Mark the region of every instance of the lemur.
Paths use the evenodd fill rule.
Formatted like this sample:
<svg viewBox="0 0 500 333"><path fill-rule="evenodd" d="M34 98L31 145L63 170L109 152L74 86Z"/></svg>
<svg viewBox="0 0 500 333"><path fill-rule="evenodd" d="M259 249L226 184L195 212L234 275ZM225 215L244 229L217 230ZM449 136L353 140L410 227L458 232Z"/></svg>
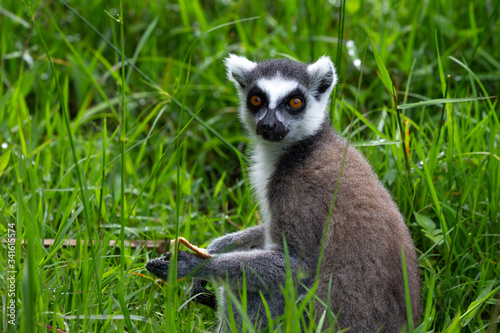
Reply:
<svg viewBox="0 0 500 333"><path fill-rule="evenodd" d="M316 319L325 311L324 304L329 300L336 319L335 329L349 329L353 332L398 332L408 324L401 250L404 250L413 317L415 324L422 312L418 266L414 245L404 220L390 194L378 179L363 155L332 129L328 115L329 97L337 81L335 67L328 57L321 57L316 63L308 64L282 59L253 62L243 57L230 54L225 60L229 80L235 84L240 99L239 116L253 143L252 162L250 175L263 223L257 226L217 238L206 248L213 258L205 259L183 251L178 252L177 277L194 276L192 296L205 291L206 281L215 278L225 280L237 298L245 275L247 294L247 314L259 330L267 327L267 319L261 296L265 298L272 317L278 317L284 313L284 297L279 286L285 284L286 268L284 240L288 249L291 270L298 285L299 296L305 294L317 280L316 296L323 302L315 301ZM163 257L149 261L145 267L158 278L167 279L170 265L170 252ZM225 291L221 286L217 302L222 331L227 331L226 319L228 315ZM215 307L215 303L210 295L199 296L199 302ZM242 324L241 316L234 310L236 322ZM321 264L319 260L324 235L325 239Z"/></svg>

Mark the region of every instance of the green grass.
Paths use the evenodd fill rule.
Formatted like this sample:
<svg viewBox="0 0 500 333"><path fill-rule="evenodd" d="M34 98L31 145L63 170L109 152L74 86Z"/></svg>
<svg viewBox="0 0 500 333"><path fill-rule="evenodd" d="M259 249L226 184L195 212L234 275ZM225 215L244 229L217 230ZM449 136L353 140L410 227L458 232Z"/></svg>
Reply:
<svg viewBox="0 0 500 333"><path fill-rule="evenodd" d="M500 320L500 130L498 98L476 99L500 94L500 1L346 1L285 1L270 2L232 1L124 1L122 17L119 1L72 2L3 0L0 5L0 220L0 236L6 240L12 226L17 234L14 257L9 258L7 246L2 242L0 282L2 314L0 328L8 332L81 332L135 331L146 332L200 331L213 329L217 321L214 312L189 301L189 281L157 282L144 268L145 261L160 254L152 249L124 247L124 240L135 239L161 241L180 235L203 247L219 235L260 223L246 177L248 143L237 120L235 91L225 76L222 60L230 51L255 59L287 57L309 62L326 53L337 63L340 81L334 93L330 111L333 125L365 154L400 207L416 243L421 269L425 314L415 332L497 332ZM275 321L277 331L295 332L300 323L300 313L309 312L312 297L296 301L292 286L286 284L287 314ZM15 260L16 325L10 325L7 318L9 259ZM64 246L66 239L77 239L77 246ZM43 247L43 239L55 239L53 246ZM331 323L334 319L330 314L320 320ZM322 330L312 325L309 332Z"/></svg>

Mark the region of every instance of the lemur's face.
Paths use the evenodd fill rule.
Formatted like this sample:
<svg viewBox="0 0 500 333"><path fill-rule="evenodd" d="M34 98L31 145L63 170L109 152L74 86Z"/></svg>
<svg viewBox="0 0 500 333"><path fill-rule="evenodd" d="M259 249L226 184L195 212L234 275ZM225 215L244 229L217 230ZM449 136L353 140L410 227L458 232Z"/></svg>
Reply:
<svg viewBox="0 0 500 333"><path fill-rule="evenodd" d="M229 79L235 83L240 97L240 118L252 137L257 140L265 140L271 142L293 143L315 133L326 119L328 98L336 82L335 69L329 58L323 57L313 64L309 65L284 59L272 60L256 63L250 61L246 58L230 55L225 61Z"/></svg>

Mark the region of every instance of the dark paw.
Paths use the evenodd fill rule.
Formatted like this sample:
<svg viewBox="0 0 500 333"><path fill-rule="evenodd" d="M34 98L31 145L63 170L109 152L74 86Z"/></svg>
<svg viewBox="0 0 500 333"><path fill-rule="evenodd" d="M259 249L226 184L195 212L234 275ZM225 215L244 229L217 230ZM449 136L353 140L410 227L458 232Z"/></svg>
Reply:
<svg viewBox="0 0 500 333"><path fill-rule="evenodd" d="M200 270L205 259L203 259L193 254L183 251L179 251L177 254L177 279L179 279L187 276L192 277ZM172 262L171 259L173 259L170 253L166 253L163 257L151 260L147 262L146 267L147 270L159 278L164 280L168 280L168 274L170 266Z"/></svg>
<svg viewBox="0 0 500 333"><path fill-rule="evenodd" d="M207 281L195 279L193 281L191 292L191 297L195 297L194 300L195 302L200 304L205 305L217 311L217 302L216 297L214 293L204 288L207 283Z"/></svg>

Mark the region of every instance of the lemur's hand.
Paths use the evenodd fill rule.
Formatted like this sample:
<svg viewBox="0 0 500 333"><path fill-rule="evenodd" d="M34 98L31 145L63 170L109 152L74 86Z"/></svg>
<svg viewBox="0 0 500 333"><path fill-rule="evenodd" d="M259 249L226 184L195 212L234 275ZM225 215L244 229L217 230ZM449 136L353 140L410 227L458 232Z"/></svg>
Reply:
<svg viewBox="0 0 500 333"><path fill-rule="evenodd" d="M177 270L177 279L194 274L197 268L201 268L204 259L197 256L184 251L178 251ZM168 280L169 269L171 264L171 253L167 252L164 256L156 259L151 260L146 263L146 269L153 274L163 280Z"/></svg>
<svg viewBox="0 0 500 333"><path fill-rule="evenodd" d="M217 302L216 295L212 292L206 289L207 281L198 279L193 279L191 292L190 296L194 298L194 302L205 305L213 309L213 310L217 310Z"/></svg>

